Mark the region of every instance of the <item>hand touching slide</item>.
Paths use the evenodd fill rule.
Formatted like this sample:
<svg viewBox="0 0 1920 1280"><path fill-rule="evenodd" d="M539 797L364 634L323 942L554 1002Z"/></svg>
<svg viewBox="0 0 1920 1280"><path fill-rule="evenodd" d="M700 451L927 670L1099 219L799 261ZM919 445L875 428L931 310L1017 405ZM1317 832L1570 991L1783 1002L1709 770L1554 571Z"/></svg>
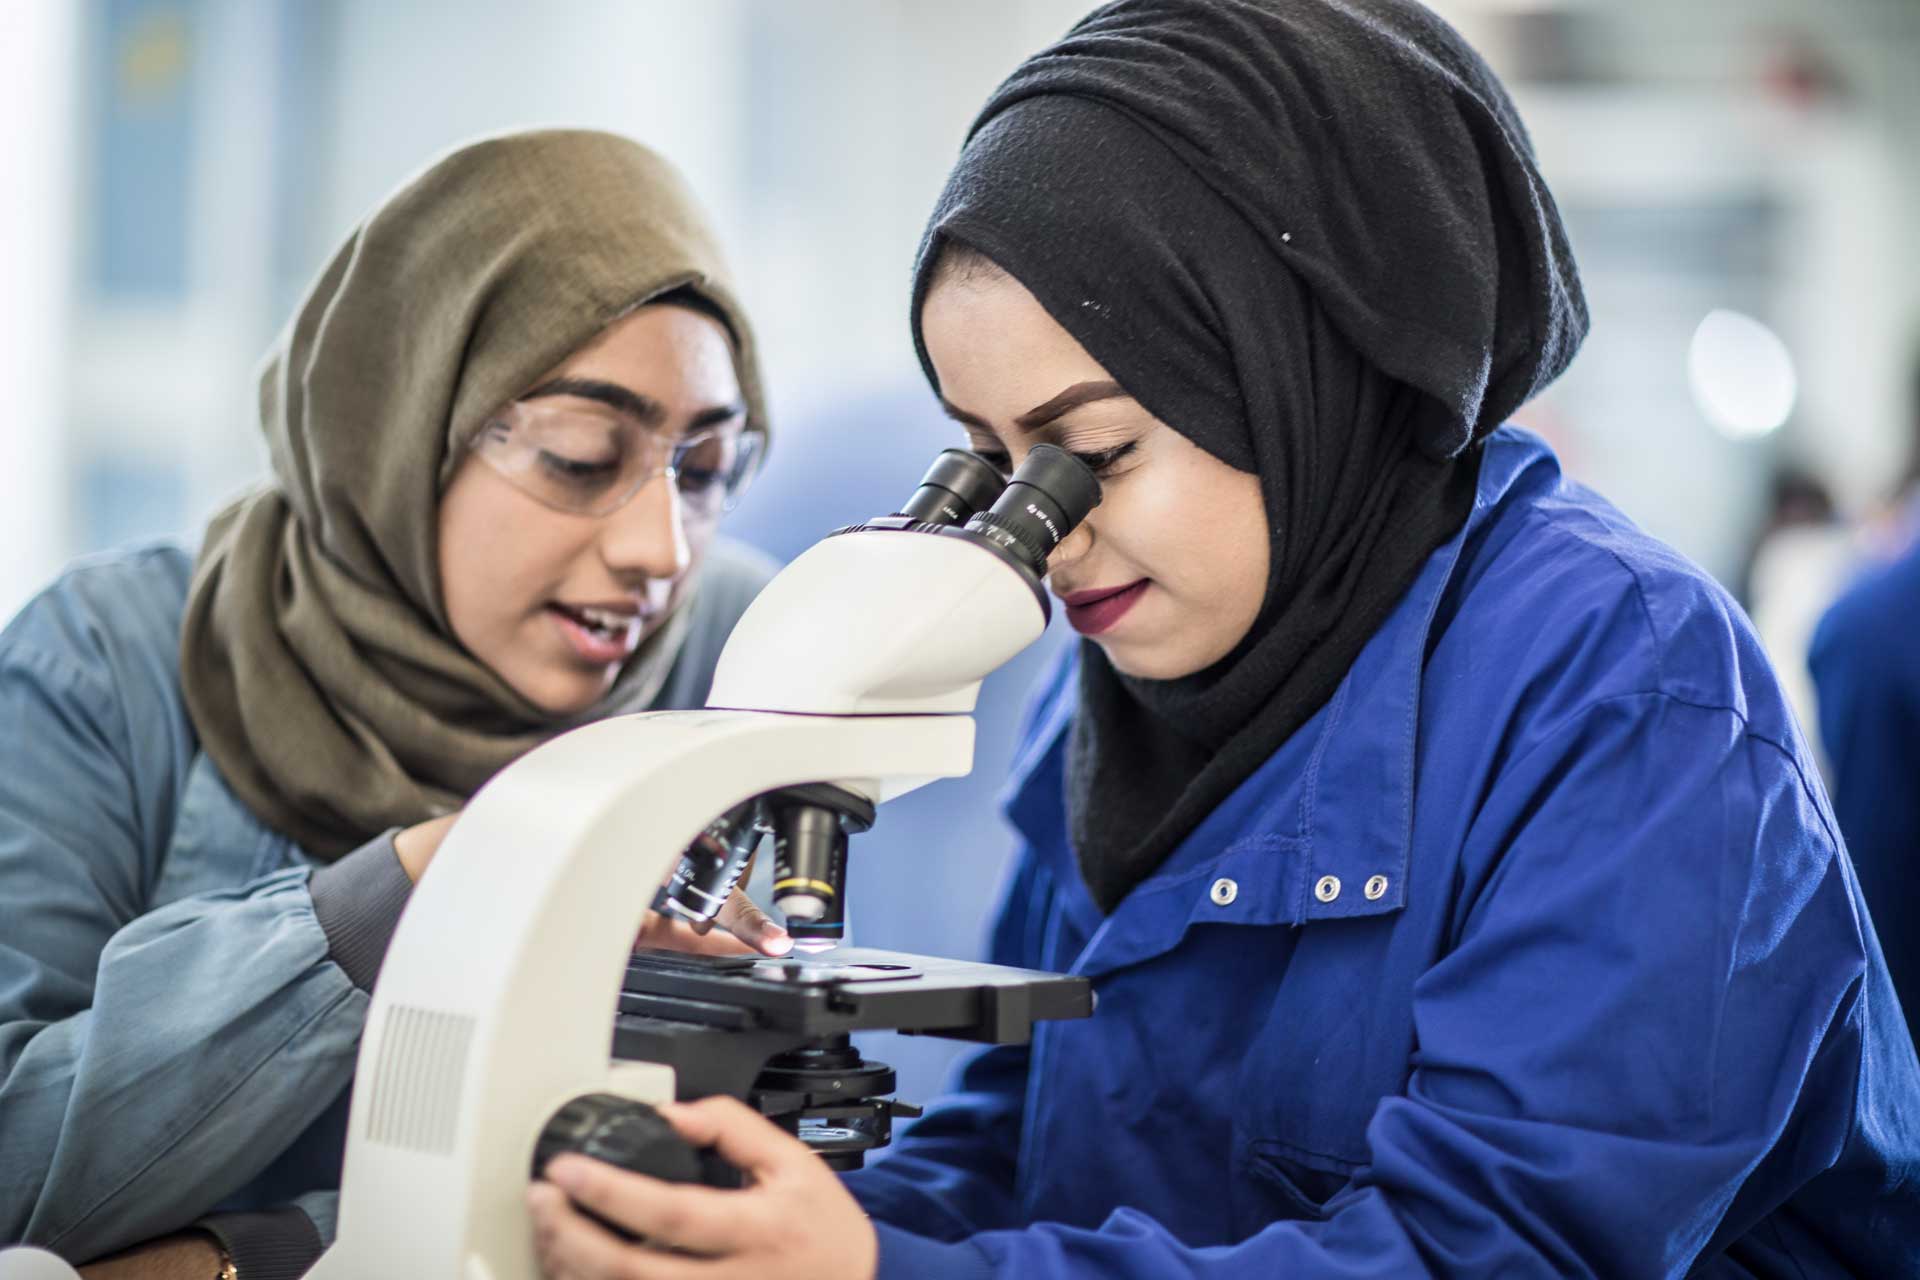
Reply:
<svg viewBox="0 0 1920 1280"><path fill-rule="evenodd" d="M775 957L787 955L792 949L791 937L736 887L716 918L719 931L700 929L650 912L635 942L635 947L662 948L705 954L734 954L757 953ZM455 812L400 831L394 838L395 852L409 877L418 884L459 815Z"/></svg>

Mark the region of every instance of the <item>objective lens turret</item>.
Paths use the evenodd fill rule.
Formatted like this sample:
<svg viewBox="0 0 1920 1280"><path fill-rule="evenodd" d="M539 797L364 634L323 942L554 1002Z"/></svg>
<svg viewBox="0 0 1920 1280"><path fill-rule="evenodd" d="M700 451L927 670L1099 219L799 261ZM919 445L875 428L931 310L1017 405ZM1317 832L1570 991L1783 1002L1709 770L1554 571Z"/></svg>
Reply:
<svg viewBox="0 0 1920 1280"><path fill-rule="evenodd" d="M740 879L761 838L763 817L759 802L754 799L715 819L687 848L669 881L658 891L652 905L656 912L701 924L715 919Z"/></svg>

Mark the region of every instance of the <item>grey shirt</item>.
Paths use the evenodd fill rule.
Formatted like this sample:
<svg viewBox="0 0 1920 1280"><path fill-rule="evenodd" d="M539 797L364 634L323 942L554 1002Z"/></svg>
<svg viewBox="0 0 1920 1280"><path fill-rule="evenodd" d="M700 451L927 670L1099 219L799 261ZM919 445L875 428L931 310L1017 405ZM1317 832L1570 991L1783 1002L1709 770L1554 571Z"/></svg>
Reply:
<svg viewBox="0 0 1920 1280"><path fill-rule="evenodd" d="M179 633L192 556L170 543L78 562L0 632L0 1241L34 1243L79 1262L200 1222L228 1242L248 1277L297 1276L331 1237L349 1090L372 982L410 886L393 853L391 831L324 868L245 809L199 747L179 689ZM719 653L736 620L772 572L758 553L722 541L709 552L684 648L654 706L667 709L703 706Z"/></svg>

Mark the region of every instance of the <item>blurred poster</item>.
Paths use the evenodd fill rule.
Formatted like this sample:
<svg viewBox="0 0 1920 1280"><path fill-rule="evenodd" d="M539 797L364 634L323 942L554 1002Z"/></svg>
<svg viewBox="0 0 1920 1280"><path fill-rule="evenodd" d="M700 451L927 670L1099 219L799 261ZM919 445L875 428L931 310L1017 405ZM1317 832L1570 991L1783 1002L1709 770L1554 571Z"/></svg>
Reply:
<svg viewBox="0 0 1920 1280"><path fill-rule="evenodd" d="M189 203L194 121L193 71L201 5L195 0L101 0L89 25L83 86L85 118L91 131L89 204L94 211L85 264L86 278L101 301L171 302L184 300L188 284Z"/></svg>

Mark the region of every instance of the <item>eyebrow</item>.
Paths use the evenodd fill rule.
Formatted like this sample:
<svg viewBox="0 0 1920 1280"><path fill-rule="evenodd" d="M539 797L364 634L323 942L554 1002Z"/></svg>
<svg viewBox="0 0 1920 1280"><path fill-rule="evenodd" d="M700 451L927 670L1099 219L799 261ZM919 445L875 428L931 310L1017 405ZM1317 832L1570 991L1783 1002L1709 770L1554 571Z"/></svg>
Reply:
<svg viewBox="0 0 1920 1280"><path fill-rule="evenodd" d="M1068 387L1044 403L1015 418L1014 425L1024 431L1032 432L1046 426L1075 409L1091 403L1112 399L1128 399L1132 396L1113 380L1082 381ZM982 419L959 408L942 397L940 401L943 410L948 417L958 422L991 432L992 428Z"/></svg>
<svg viewBox="0 0 1920 1280"><path fill-rule="evenodd" d="M542 384L519 397L524 400L555 396L567 396L591 400L608 406L639 421L644 426L657 427L663 424L667 416L666 410L658 401L619 384L596 379L558 378ZM687 427L690 431L721 423L743 415L746 411L744 403L737 401L726 405L712 407L694 414Z"/></svg>

